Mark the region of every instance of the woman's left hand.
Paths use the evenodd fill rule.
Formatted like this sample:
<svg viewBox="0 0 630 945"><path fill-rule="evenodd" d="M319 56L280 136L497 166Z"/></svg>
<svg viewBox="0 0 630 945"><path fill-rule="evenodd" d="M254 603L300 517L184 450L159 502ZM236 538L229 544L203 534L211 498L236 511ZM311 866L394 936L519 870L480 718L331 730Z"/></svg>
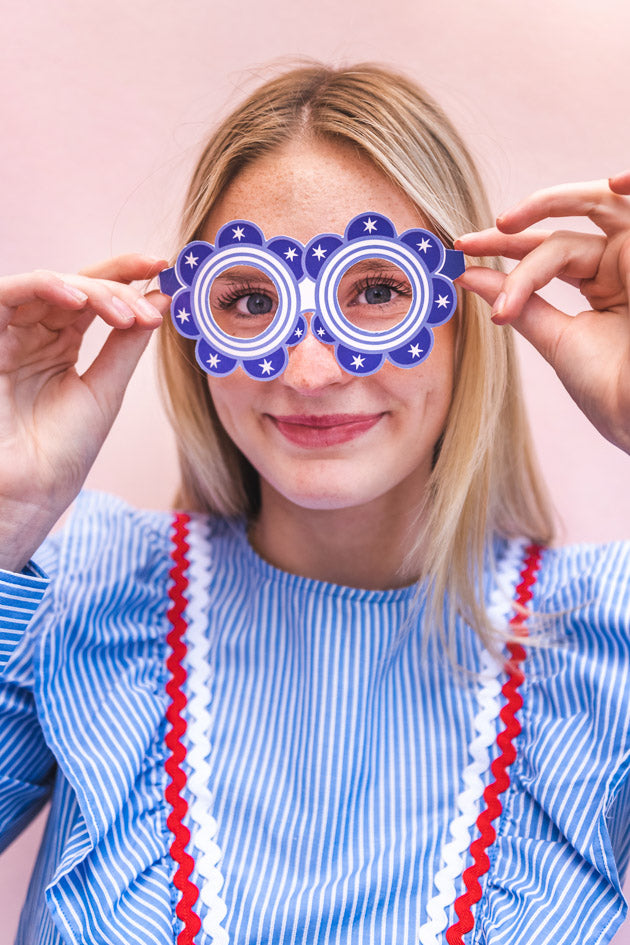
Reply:
<svg viewBox="0 0 630 945"><path fill-rule="evenodd" d="M545 357L582 411L606 438L630 454L630 198L630 171L608 180L556 186L533 194L498 218L496 227L460 237L454 246L472 256L503 256L521 261L508 275L483 267L469 267L458 280L458 285L476 293L492 305L492 320L497 324L511 324ZM591 308L572 317L560 311L534 293L556 277L577 286ZM550 232L527 228L549 217L586 216L600 228L602 234L588 234L565 230Z"/></svg>

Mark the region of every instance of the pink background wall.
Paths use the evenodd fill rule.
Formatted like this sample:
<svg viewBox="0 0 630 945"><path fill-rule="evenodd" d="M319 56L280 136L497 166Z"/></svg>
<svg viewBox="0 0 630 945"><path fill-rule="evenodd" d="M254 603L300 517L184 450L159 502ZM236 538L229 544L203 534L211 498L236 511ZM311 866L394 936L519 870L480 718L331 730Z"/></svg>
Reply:
<svg viewBox="0 0 630 945"><path fill-rule="evenodd" d="M186 176L207 128L265 74L270 60L308 55L333 63L373 60L399 66L423 83L446 108L479 160L497 212L531 190L554 182L602 177L630 166L630 56L630 4L619 0L531 0L521 4L495 0L439 0L323 0L308 6L295 0L213 0L63 0L56 4L35 0L26 4L7 4L2 19L0 173L2 193L0 274L41 266L70 271L97 259L133 249L169 255ZM564 525L563 540L617 538L630 534L629 460L592 432L541 358L521 345L528 402L543 466ZM89 485L119 493L138 505L166 507L176 479L172 443L156 392L151 354L147 355L133 379L123 411L91 475ZM11 943L42 823L42 817L0 860L0 945ZM562 287L548 296L577 312L580 298ZM620 933L615 943L630 943L630 930ZM87 345L94 352L100 334Z"/></svg>

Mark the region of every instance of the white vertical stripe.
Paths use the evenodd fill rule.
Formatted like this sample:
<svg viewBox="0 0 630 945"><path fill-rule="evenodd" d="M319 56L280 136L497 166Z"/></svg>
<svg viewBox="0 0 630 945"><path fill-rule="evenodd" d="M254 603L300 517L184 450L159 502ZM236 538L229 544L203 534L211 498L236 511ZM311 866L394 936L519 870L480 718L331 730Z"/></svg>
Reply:
<svg viewBox="0 0 630 945"><path fill-rule="evenodd" d="M202 928L210 943L217 945L227 945L229 938L222 925L227 909L221 893L224 882L220 867L222 852L216 841L218 824L212 814L214 804L210 785L211 767L210 763L212 719L210 708L212 700L212 670L209 654L208 622L209 598L208 578L209 574L208 545L205 521L192 517L188 527L189 558L186 618L188 623L185 638L187 649L185 664L187 672L186 689L189 696L185 712L187 727L183 741L187 748L186 760L191 772L186 785L191 798L187 813L190 820L191 840L191 854L195 861L195 869L191 879L200 890L200 902L205 908L202 914Z"/></svg>
<svg viewBox="0 0 630 945"><path fill-rule="evenodd" d="M450 821L457 816L458 773L468 765L467 745L479 735L472 722L480 710L475 689L452 673L433 642L422 654L423 609L405 626L412 592L369 592L324 585L277 571L254 556L241 526L215 520L212 524L207 656L212 672L212 749L205 787L212 795L225 882L222 892L238 945L389 943L411 939L426 915ZM1 589L0 644L10 675L0 686L0 828L6 838L32 802L48 793L53 751L63 765L73 805L55 808L56 821L45 840L50 905L59 929L34 909L21 930L24 940L59 945L61 940L88 945L128 945L143 927L143 945L173 945L173 902L164 798L164 649L169 517L137 512L107 497L88 497L63 538L43 555L55 578L23 637L16 633L24 592ZM478 938L490 945L567 945L579 929L582 945L596 945L611 935L623 911L614 862L627 862L629 725L630 555L627 545L565 549L545 553L533 608L553 614L560 641L555 648L529 649L517 761L512 769L478 921ZM458 620L456 642L461 663L475 671L480 651L471 631ZM28 894L32 904L42 893L41 885Z"/></svg>

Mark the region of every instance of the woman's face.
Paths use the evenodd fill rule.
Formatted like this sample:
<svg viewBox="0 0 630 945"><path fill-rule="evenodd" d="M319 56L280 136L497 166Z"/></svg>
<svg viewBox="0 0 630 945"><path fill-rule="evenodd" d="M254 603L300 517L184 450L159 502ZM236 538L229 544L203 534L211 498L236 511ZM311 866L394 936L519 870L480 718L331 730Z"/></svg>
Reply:
<svg viewBox="0 0 630 945"><path fill-rule="evenodd" d="M451 400L453 377L454 330L452 321L435 330L435 345L428 359L414 368L404 370L387 362L377 373L358 379L339 368L331 347L318 341L311 333L289 353L289 363L283 374L268 383L250 379L241 368L226 377L207 380L217 412L228 434L261 475L262 501L274 494L306 509L337 509L361 506L385 497L415 510L424 491L431 468L434 447L443 429ZM407 196L367 159L348 145L307 139L294 141L248 165L226 190L207 223L203 238L213 243L218 228L234 219L253 220L268 238L279 235L293 236L304 243L323 232L343 233L348 222L362 211L377 211L391 218L398 232L425 223Z"/></svg>

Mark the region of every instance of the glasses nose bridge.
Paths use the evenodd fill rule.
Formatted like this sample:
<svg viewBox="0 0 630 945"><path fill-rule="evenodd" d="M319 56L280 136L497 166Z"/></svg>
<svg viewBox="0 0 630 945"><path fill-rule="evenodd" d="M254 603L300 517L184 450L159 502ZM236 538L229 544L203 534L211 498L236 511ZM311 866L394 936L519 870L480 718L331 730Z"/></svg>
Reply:
<svg viewBox="0 0 630 945"><path fill-rule="evenodd" d="M306 393L315 393L324 387L343 379L344 373L338 364L332 346L323 342L312 329L312 320L317 311L315 288L317 282L305 275L298 284L299 298L299 311L304 320L305 326L304 334L298 344L292 345L289 351L289 361L283 376L284 383Z"/></svg>
<svg viewBox="0 0 630 945"><path fill-rule="evenodd" d="M299 302L299 311L305 319L310 330L310 316L314 315L316 311L315 281L308 276L304 276L298 284Z"/></svg>

